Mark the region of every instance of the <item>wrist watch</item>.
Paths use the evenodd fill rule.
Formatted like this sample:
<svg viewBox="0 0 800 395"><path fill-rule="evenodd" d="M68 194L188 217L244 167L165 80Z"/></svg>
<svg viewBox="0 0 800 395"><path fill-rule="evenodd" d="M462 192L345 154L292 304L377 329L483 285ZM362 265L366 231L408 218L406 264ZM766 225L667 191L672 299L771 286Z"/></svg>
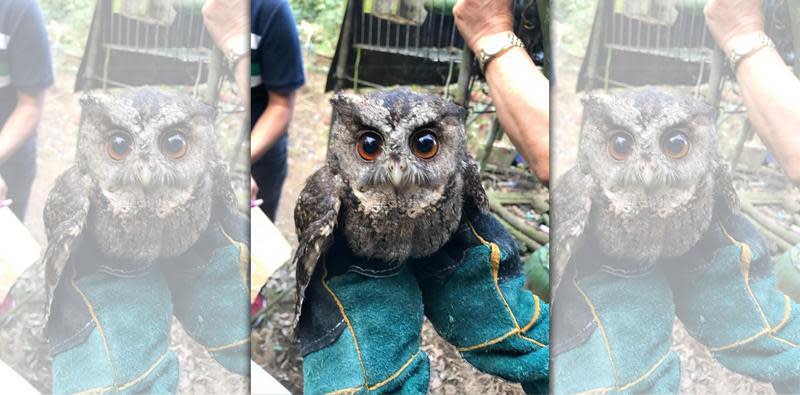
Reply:
<svg viewBox="0 0 800 395"><path fill-rule="evenodd" d="M226 59L231 66L235 66L238 61L249 53L250 49L249 41L245 39L238 39L236 40L230 40L227 46L227 48L224 54Z"/></svg>
<svg viewBox="0 0 800 395"><path fill-rule="evenodd" d="M483 46L476 53L478 62L482 73L484 73L488 64L494 59L512 47L524 48L524 44L517 36L510 32L503 34L499 34L489 38Z"/></svg>
<svg viewBox="0 0 800 395"><path fill-rule="evenodd" d="M774 42L763 32L758 32L734 38L731 43L730 50L727 55L731 68L735 73L738 65L743 59L751 55L759 50L767 47L776 48Z"/></svg>

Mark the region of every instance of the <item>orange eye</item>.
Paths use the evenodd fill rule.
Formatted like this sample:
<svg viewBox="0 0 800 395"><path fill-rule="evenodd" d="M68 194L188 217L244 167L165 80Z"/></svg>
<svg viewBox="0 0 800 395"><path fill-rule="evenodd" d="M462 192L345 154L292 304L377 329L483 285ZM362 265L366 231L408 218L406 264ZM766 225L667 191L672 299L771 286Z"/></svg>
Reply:
<svg viewBox="0 0 800 395"><path fill-rule="evenodd" d="M106 147L108 155L113 159L117 161L122 161L131 153L131 138L127 133L121 132L116 132L111 135L107 142Z"/></svg>
<svg viewBox="0 0 800 395"><path fill-rule="evenodd" d="M362 134L359 138L357 144L357 150L360 157L368 161L373 161L380 155L381 151L382 139L380 135L374 132L369 131Z"/></svg>
<svg viewBox="0 0 800 395"><path fill-rule="evenodd" d="M435 133L429 129L423 129L412 135L411 142L411 147L414 154L421 159L432 159L438 152L439 147L438 140Z"/></svg>
<svg viewBox="0 0 800 395"><path fill-rule="evenodd" d="M688 155L690 143L687 135L682 129L676 129L663 134L661 140L661 149L666 155L673 159L681 159Z"/></svg>
<svg viewBox="0 0 800 395"><path fill-rule="evenodd" d="M618 161L626 160L631 154L633 150L634 139L629 133L623 132L614 133L608 141L608 152L612 158Z"/></svg>
<svg viewBox="0 0 800 395"><path fill-rule="evenodd" d="M184 134L180 132L169 132L162 135L159 143L159 147L162 153L167 157L174 160L183 157L186 153L188 149L188 143Z"/></svg>

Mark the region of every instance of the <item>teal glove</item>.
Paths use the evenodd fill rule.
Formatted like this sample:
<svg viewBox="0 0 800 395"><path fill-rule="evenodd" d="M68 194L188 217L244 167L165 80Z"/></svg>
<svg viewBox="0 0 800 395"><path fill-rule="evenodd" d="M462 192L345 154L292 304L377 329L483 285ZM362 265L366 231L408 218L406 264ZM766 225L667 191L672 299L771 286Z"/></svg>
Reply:
<svg viewBox="0 0 800 395"><path fill-rule="evenodd" d="M549 306L525 288L525 280L515 242L500 224L489 214L476 215L464 222L451 240L438 252L430 257L413 262L422 292L426 315L441 336L456 346L463 357L479 370L511 381L523 383L526 391L546 392L549 378Z"/></svg>
<svg viewBox="0 0 800 395"><path fill-rule="evenodd" d="M178 380L178 361L175 355L169 348L169 336L172 319L172 305L168 286L162 274L154 267L135 274L129 274L123 277L100 272L60 282L64 285L64 292L57 292L51 319L61 323L69 321L64 315L79 308L88 313L89 319L83 329L68 333L49 333L53 354L53 392L59 394L85 393L176 393Z"/></svg>
<svg viewBox="0 0 800 395"><path fill-rule="evenodd" d="M188 334L204 347L217 362L229 371L241 375L249 375L250 365L249 277L249 249L247 245L247 220L243 217L233 216L225 225L213 224L194 248L182 256L165 264L162 270L166 275L170 285L174 307L174 313Z"/></svg>
<svg viewBox="0 0 800 395"><path fill-rule="evenodd" d="M556 305L560 312L553 324L553 369L555 373L552 385L553 393L562 394L595 392L610 393L678 393L680 378L680 362L677 355L670 350L672 325L674 317L671 292L663 274L653 269L643 271L632 276L620 276L600 271L563 280L556 292ZM573 320L572 312L579 317L583 311L589 319L585 321Z"/></svg>
<svg viewBox="0 0 800 395"><path fill-rule="evenodd" d="M427 392L429 379L429 363L427 355L420 350L420 335L423 318L421 295L416 280L408 267L401 263L389 264L353 256L343 241L333 245L317 268L307 289L300 321L300 337L304 376L304 393L309 394L345 393L350 394L382 394L386 393L423 394ZM362 273L374 273L370 277Z"/></svg>
<svg viewBox="0 0 800 395"><path fill-rule="evenodd" d="M176 393L179 370L177 357L169 348L171 327L173 314L181 320L184 329L208 349L212 356L226 368L240 374L249 374L249 313L247 307L248 292L246 272L248 251L242 242L247 223L241 218L227 218L225 231L220 224L213 224L192 249L175 259L156 262L148 266L138 266L135 262L113 261L99 254L91 243L85 243L73 259L56 291L47 333L53 358L53 387L55 393L103 392L122 393Z"/></svg>
<svg viewBox="0 0 800 395"><path fill-rule="evenodd" d="M800 393L800 308L775 287L775 277L767 246L754 226L742 216L734 216L715 229L706 254L701 254L683 266L676 266L673 282L677 314L691 335L707 346L717 360L731 370L772 384L778 393Z"/></svg>

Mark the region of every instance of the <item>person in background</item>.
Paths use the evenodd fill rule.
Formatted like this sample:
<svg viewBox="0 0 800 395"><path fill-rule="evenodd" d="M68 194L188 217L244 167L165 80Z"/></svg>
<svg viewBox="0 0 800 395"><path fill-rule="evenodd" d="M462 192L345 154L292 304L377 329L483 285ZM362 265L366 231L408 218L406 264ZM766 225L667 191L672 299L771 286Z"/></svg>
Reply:
<svg viewBox="0 0 800 395"><path fill-rule="evenodd" d="M536 67L522 44L513 32L512 0L458 0L453 8L456 24L462 36L479 61L490 89L490 95L495 105L500 123L511 141L529 165L532 172L545 184L549 182L549 81Z"/></svg>
<svg viewBox="0 0 800 395"><path fill-rule="evenodd" d="M287 174L288 164L288 136L287 131L294 111L296 92L305 82L302 54L294 18L287 0L252 0L251 5L251 130L251 171L252 177L251 192L264 201L260 207L270 219L274 222L284 180Z"/></svg>
<svg viewBox="0 0 800 395"><path fill-rule="evenodd" d="M746 106L749 120L761 139L774 155L786 174L796 185L800 185L800 133L796 130L800 122L800 81L785 64L772 42L764 32L763 0L711 0L705 5L704 12L708 27L719 47L724 51L732 66Z"/></svg>
<svg viewBox="0 0 800 395"><path fill-rule="evenodd" d="M37 2L33 0L5 0L0 3L0 126L0 207L10 204L11 211L22 221L24 217L36 171L36 130L42 114L45 90L53 84L53 75L49 43L43 18Z"/></svg>

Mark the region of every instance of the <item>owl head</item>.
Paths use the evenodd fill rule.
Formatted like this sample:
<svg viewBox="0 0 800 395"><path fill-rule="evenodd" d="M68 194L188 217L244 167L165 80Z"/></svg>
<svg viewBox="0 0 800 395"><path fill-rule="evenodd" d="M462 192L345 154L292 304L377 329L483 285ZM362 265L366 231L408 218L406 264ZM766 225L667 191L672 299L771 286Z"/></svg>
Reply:
<svg viewBox="0 0 800 395"><path fill-rule="evenodd" d="M110 256L145 261L181 254L191 246L208 226L217 207L234 207L232 191L226 166L220 158L213 126L214 109L188 96L152 88L144 88L115 92L91 92L82 97L82 112L76 160L76 166L91 179L95 187L91 197L90 229L102 251Z"/></svg>
<svg viewBox="0 0 800 395"><path fill-rule="evenodd" d="M99 186L111 200L139 201L143 204L181 200L176 194L189 194L194 186L209 174L210 166L218 161L218 152L213 127L214 109L189 97L151 88L145 88L114 93L92 92L81 98L82 112L77 162L91 173Z"/></svg>
<svg viewBox="0 0 800 395"><path fill-rule="evenodd" d="M345 180L356 194L384 201L407 201L410 205L415 200L424 198L430 191L443 189L454 175L462 173L468 154L464 119L466 112L463 108L436 95L416 93L406 89L375 92L365 96L338 94L332 98L331 102L336 114L329 142L328 162Z"/></svg>
<svg viewBox="0 0 800 395"><path fill-rule="evenodd" d="M583 171L592 175L607 196L626 196L636 199L650 200L659 198L678 199L685 194L688 199L702 184L706 184L722 162L715 130L713 112L710 106L688 96L652 88L643 88L623 91L617 94L594 92L584 98L584 113L583 128L579 145L579 165Z"/></svg>

